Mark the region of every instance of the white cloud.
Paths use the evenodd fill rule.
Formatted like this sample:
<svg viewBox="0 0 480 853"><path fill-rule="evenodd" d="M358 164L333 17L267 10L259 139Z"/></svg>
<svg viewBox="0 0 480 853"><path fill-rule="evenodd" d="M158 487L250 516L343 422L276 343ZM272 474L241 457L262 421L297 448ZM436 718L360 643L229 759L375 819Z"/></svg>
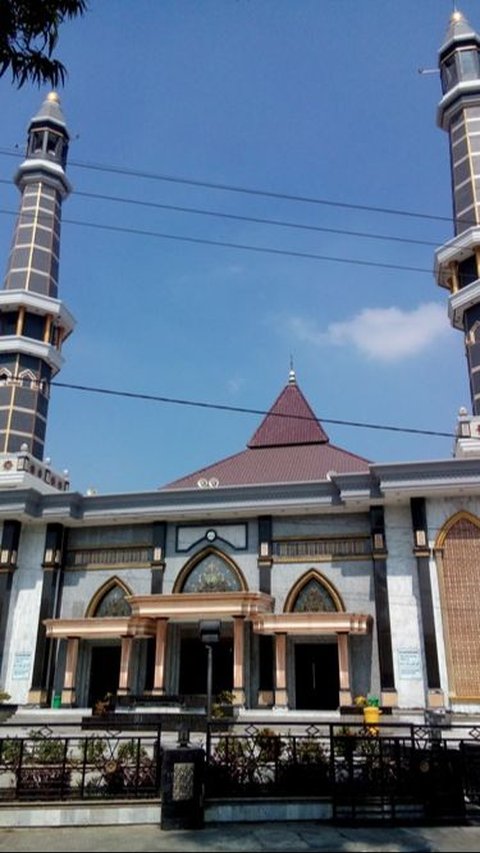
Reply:
<svg viewBox="0 0 480 853"><path fill-rule="evenodd" d="M446 308L438 303L425 303L410 311L406 311L396 307L382 308L366 308L349 320L331 323L324 332L310 321L299 317L292 318L291 323L292 330L300 340L319 346L330 345L354 346L360 353L368 358L388 362L399 361L405 358L417 355L449 332L449 327Z"/></svg>

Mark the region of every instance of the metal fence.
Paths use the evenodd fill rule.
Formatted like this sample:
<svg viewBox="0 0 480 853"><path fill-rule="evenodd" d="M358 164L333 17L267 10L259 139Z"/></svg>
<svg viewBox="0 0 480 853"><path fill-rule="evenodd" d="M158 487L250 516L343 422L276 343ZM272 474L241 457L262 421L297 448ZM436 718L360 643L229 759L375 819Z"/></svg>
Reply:
<svg viewBox="0 0 480 853"><path fill-rule="evenodd" d="M480 725L423 725L383 722L373 726L358 722L265 724L261 722L240 723L238 719L214 720L207 726L205 717L203 730L192 731L189 738L205 750L205 801L282 798L287 800L324 799L330 803L333 821L360 823L378 819L391 821L424 820L454 822L480 815ZM81 731L77 725L62 723L26 728L9 723L0 728L0 801L160 799L162 756L165 749L176 736L159 726L148 731L112 729ZM183 726L176 729L179 741L187 744L189 737Z"/></svg>
<svg viewBox="0 0 480 853"><path fill-rule="evenodd" d="M0 801L17 800L121 799L158 797L160 785L161 753L160 730L151 735L129 736L107 731L94 735L62 734L54 725L30 729L28 734L17 733L9 727L9 734L0 738Z"/></svg>
<svg viewBox="0 0 480 853"><path fill-rule="evenodd" d="M222 733L210 731L208 738L206 788L206 797L218 799L250 797L327 798L331 801L333 821L362 822L381 819L400 822L408 820L460 821L480 809L480 727L466 725L444 729L440 726L386 723L371 726L360 723L330 723L305 727L300 724L271 728L252 723L241 731L239 726L231 726Z"/></svg>

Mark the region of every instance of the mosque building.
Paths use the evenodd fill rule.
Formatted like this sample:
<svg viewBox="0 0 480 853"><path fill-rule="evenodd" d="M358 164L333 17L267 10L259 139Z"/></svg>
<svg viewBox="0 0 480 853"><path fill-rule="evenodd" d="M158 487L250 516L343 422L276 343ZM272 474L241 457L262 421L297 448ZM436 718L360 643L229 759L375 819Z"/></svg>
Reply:
<svg viewBox="0 0 480 853"><path fill-rule="evenodd" d="M200 627L206 622L218 623L220 637L214 648L213 691L230 690L239 709L339 713L359 695L377 696L384 709L400 710L448 708L458 713L480 713L480 590L477 578L480 543L480 38L460 12L454 12L438 56L443 91L436 118L450 140L455 236L435 253L437 283L448 290L448 312L452 325L464 333L473 412L460 411L452 456L444 460L374 463L332 443L301 390L294 370L244 449L151 492L82 495L70 487L67 472L56 472L43 456L51 380L62 367L62 349L76 322L59 297L59 253L62 203L71 190L66 174L69 136L58 95L50 93L29 125L26 155L15 176L21 202L0 302L0 684L19 705L49 707L58 695L64 707L90 708L107 693L160 705L174 696L187 705L201 704L206 694L207 658Z"/></svg>

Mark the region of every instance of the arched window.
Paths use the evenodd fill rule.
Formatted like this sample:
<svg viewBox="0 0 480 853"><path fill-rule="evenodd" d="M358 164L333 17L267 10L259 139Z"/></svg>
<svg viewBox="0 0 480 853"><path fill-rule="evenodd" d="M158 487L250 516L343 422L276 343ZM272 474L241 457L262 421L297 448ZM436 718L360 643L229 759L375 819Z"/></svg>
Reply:
<svg viewBox="0 0 480 853"><path fill-rule="evenodd" d="M459 512L447 521L437 538L436 551L440 572L443 617L446 630L445 634L448 647L448 655L450 682L451 689L457 698L472 697L480 698L480 598L478 578L478 568L480 560L480 519L467 512Z"/></svg>
<svg viewBox="0 0 480 853"><path fill-rule="evenodd" d="M343 611L344 607L339 595L331 584L321 574L314 570L311 570L298 581L293 588L290 593L285 604L285 611L290 612L330 612Z"/></svg>
<svg viewBox="0 0 480 853"><path fill-rule="evenodd" d="M26 387L30 386L30 388L37 388L38 381L34 373L30 369L25 369L19 373L19 378L21 382L22 387Z"/></svg>
<svg viewBox="0 0 480 853"><path fill-rule="evenodd" d="M233 592L242 590L244 586L238 572L232 564L218 553L210 551L197 561L191 570L186 569L185 578L180 586L180 591L186 593L225 592Z"/></svg>
<svg viewBox="0 0 480 853"><path fill-rule="evenodd" d="M131 608L125 597L130 594L129 590L117 581L110 581L100 589L94 597L88 609L88 615L96 618L109 617L118 617L131 615Z"/></svg>

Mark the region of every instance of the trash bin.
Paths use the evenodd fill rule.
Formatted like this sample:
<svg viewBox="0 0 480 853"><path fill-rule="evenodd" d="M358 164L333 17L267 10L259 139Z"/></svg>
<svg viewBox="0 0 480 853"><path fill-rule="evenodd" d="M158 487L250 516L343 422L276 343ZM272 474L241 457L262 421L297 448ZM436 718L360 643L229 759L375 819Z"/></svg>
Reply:
<svg viewBox="0 0 480 853"><path fill-rule="evenodd" d="M205 754L204 749L187 745L174 748L165 748L163 752L161 774L161 829L166 830L203 828L204 823L203 800L205 765Z"/></svg>
<svg viewBox="0 0 480 853"><path fill-rule="evenodd" d="M369 733L378 733L378 728L376 728L380 720L381 711L378 706L372 705L366 705L363 710L363 716L365 725L368 727Z"/></svg>
<svg viewBox="0 0 480 853"><path fill-rule="evenodd" d="M56 693L53 695L52 702L52 708L58 709L61 708L61 703L62 705L61 698L61 693Z"/></svg>

